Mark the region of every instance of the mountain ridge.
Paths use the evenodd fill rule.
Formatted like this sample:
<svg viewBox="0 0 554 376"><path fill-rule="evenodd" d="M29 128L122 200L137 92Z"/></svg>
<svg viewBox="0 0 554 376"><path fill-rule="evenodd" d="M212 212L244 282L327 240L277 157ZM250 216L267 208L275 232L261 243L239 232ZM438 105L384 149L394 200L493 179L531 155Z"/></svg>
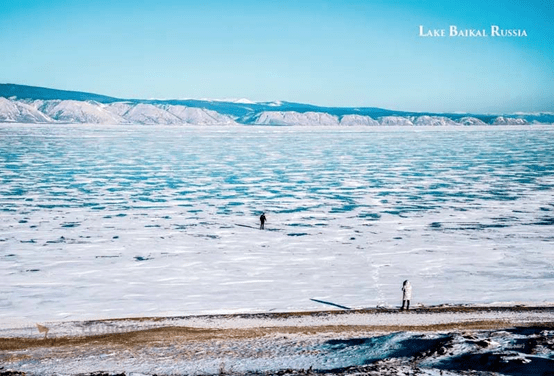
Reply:
<svg viewBox="0 0 554 376"><path fill-rule="evenodd" d="M196 99L135 99L119 98L86 92L62 90L14 84L0 84L0 118L0 122L43 123L85 123L140 124L150 125L161 124L228 125L238 124L283 126L294 125L341 125L345 126L360 125L398 125L411 126L428 125L437 126L460 125L497 125L554 124L554 113L516 114L487 114L415 112L391 110L374 107L329 107L283 101L271 102L232 101Z"/></svg>

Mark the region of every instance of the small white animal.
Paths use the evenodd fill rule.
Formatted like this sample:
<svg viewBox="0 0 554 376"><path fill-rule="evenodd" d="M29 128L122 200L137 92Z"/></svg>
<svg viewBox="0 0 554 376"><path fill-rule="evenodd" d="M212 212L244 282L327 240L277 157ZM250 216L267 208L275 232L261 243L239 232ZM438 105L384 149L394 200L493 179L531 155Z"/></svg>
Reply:
<svg viewBox="0 0 554 376"><path fill-rule="evenodd" d="M44 339L48 338L47 337L48 331L49 333L49 328L46 327L39 324L36 324L36 325L38 329L39 333L45 333Z"/></svg>

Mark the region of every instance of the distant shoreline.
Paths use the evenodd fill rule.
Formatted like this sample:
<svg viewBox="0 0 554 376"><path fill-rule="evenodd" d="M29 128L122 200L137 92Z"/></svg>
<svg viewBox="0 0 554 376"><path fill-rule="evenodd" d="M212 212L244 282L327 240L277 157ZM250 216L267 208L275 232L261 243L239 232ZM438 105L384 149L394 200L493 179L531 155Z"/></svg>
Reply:
<svg viewBox="0 0 554 376"><path fill-rule="evenodd" d="M381 124L373 125L340 125L342 124L328 125L310 124L306 125L298 124L242 124L238 123L232 124L148 124L130 123L126 124L106 123L84 123L68 122L34 123L16 122L0 121L0 127L7 126L32 127L62 127L66 126L85 127L112 127L120 129L129 129L154 127L158 128L165 127L169 129L201 129L205 130L216 129L247 129L251 128L262 129L300 129L345 130L359 129L370 130L388 130L400 129L433 130L431 129L442 130L448 129L455 130L490 129L503 129L510 130L533 129L541 128L548 129L554 129L554 123L500 124L490 124L486 123L473 125L455 124L432 125L400 124L385 125Z"/></svg>
<svg viewBox="0 0 554 376"><path fill-rule="evenodd" d="M523 111L519 108L496 112L469 111L406 111L364 106L333 107L283 101L255 102L244 99L238 100L180 99L127 99L110 97L96 94L8 84L0 84L0 122L9 123L58 124L78 123L82 124L201 125L250 125L287 126L295 125L306 126L424 126L451 126L554 124L554 111Z"/></svg>

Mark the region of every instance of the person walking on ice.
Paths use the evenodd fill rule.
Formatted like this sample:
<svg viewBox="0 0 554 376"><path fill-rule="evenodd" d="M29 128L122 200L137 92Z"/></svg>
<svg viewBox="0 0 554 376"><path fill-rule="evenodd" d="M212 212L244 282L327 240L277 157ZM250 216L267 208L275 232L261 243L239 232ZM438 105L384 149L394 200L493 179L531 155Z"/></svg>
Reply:
<svg viewBox="0 0 554 376"><path fill-rule="evenodd" d="M260 230L264 229L264 225L266 221L265 213L261 213L263 214L260 217Z"/></svg>
<svg viewBox="0 0 554 376"><path fill-rule="evenodd" d="M403 298L401 310L405 310L405 306L408 311L409 309L410 302L412 295L412 288L411 283L407 280L406 279L403 283L402 292L403 290Z"/></svg>

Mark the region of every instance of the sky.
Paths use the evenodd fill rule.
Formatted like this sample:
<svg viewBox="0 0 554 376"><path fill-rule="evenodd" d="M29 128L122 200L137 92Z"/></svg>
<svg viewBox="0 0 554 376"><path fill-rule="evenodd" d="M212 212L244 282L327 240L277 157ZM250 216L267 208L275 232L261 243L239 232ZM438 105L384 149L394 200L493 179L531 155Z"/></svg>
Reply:
<svg viewBox="0 0 554 376"><path fill-rule="evenodd" d="M0 82L91 92L122 98L246 98L256 101L281 100L327 106L356 107L378 107L402 111L500 113L554 111L554 2L511 0L496 1L470 0L458 1L412 0L321 1L315 0L248 1L184 0L128 1L0 0ZM490 37L492 24L504 29L525 30L527 37ZM472 29L485 30L487 37L449 36L451 24L459 30ZM421 37L420 25L424 31L445 29L446 37Z"/></svg>

